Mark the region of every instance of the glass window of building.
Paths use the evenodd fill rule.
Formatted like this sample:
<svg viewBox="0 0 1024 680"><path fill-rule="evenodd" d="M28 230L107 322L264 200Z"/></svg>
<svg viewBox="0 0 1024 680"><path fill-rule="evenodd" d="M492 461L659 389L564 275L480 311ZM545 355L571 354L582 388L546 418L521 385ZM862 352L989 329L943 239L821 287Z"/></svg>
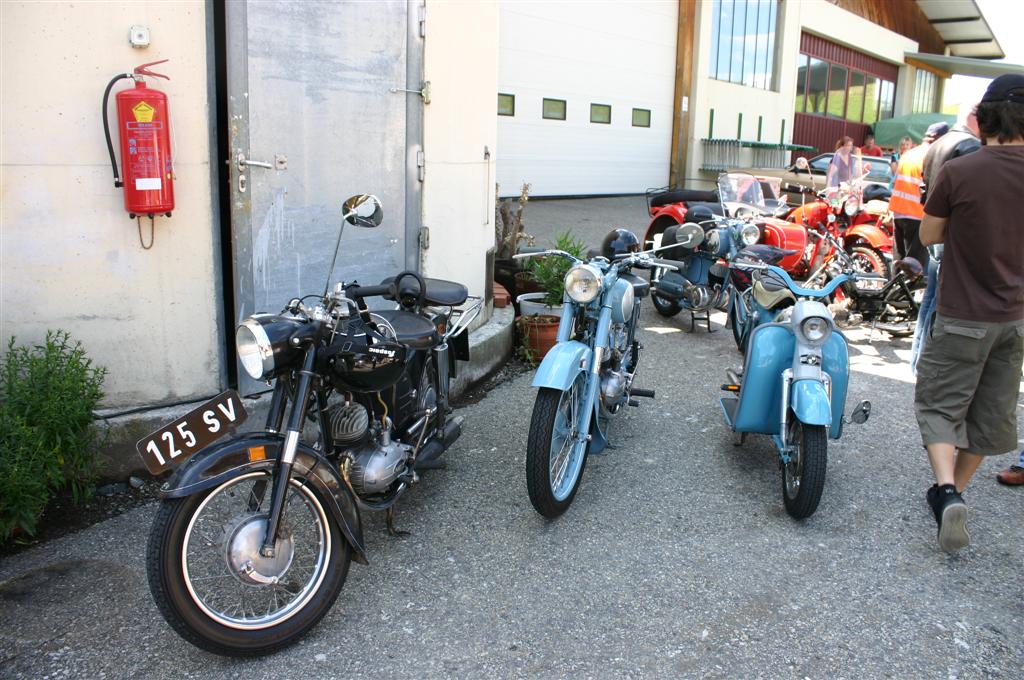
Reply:
<svg viewBox="0 0 1024 680"><path fill-rule="evenodd" d="M846 95L847 85L847 72L846 68L832 64L831 66L829 79L827 113L828 117L844 118L845 114Z"/></svg>
<svg viewBox="0 0 1024 680"><path fill-rule="evenodd" d="M632 111L632 126L637 127L650 127L651 121L651 111L649 110L634 108Z"/></svg>
<svg viewBox="0 0 1024 680"><path fill-rule="evenodd" d="M611 105L597 104L592 103L590 113L590 122L595 123L610 124L611 120Z"/></svg>
<svg viewBox="0 0 1024 680"><path fill-rule="evenodd" d="M933 73L919 69L916 74L914 95L913 100L913 113L926 112L931 112L936 109L935 102L938 89L938 77Z"/></svg>
<svg viewBox="0 0 1024 680"><path fill-rule="evenodd" d="M828 88L828 75L829 67L827 62L811 57L810 61L808 76L806 113L822 115L826 114L826 108Z"/></svg>
<svg viewBox="0 0 1024 680"><path fill-rule="evenodd" d="M863 122L869 125L873 124L879 120L880 87L881 83L880 78L868 76L865 88Z"/></svg>
<svg viewBox="0 0 1024 680"><path fill-rule="evenodd" d="M848 92L848 98L846 119L854 122L862 122L865 100L865 87L866 77L864 73L853 71L850 75L850 84Z"/></svg>
<svg viewBox="0 0 1024 680"><path fill-rule="evenodd" d="M515 116L515 96L510 94L504 94L498 93L498 115L505 116Z"/></svg>
<svg viewBox="0 0 1024 680"><path fill-rule="evenodd" d="M562 120L566 120L566 100L561 100L544 98L542 102L542 115L544 119Z"/></svg>
<svg viewBox="0 0 1024 680"><path fill-rule="evenodd" d="M710 77L761 89L773 89L775 85L774 78L774 55L779 0L712 0L712 39Z"/></svg>
<svg viewBox="0 0 1024 680"><path fill-rule="evenodd" d="M796 82L795 112L800 113L804 112L807 99L807 77L809 68L808 66L809 56L800 53L797 60L798 66L798 70Z"/></svg>

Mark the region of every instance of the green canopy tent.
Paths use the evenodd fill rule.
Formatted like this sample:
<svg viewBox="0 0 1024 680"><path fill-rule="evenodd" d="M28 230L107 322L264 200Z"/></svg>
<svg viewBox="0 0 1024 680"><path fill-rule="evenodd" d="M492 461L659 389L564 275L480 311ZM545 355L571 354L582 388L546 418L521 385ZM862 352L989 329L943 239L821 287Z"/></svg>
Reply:
<svg viewBox="0 0 1024 680"><path fill-rule="evenodd" d="M914 140L915 144L920 143L928 127L937 122L945 122L952 126L956 120L956 116L942 113L914 113L877 121L873 127L877 145L885 147L898 148L901 137L908 136Z"/></svg>

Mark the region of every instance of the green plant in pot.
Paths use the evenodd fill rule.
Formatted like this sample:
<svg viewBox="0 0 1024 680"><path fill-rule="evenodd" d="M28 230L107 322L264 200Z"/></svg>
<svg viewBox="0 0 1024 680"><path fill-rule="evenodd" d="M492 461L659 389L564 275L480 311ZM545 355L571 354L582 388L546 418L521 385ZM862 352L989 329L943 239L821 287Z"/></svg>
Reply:
<svg viewBox="0 0 1024 680"><path fill-rule="evenodd" d="M561 257L540 257L531 259L530 271L544 293L543 303L551 307L558 307L563 303L564 293L564 279L572 265L571 261ZM584 242L577 240L569 230L557 235L554 248L568 253L582 260L586 248Z"/></svg>

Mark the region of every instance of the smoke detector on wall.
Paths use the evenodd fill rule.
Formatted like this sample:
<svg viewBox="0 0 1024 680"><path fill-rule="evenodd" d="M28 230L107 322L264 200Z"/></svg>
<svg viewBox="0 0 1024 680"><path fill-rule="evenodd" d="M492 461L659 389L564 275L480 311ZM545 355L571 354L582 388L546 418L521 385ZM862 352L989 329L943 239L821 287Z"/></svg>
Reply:
<svg viewBox="0 0 1024 680"><path fill-rule="evenodd" d="M130 44L135 48L144 48L150 45L150 31L148 27L139 25L134 25L130 27L129 38Z"/></svg>

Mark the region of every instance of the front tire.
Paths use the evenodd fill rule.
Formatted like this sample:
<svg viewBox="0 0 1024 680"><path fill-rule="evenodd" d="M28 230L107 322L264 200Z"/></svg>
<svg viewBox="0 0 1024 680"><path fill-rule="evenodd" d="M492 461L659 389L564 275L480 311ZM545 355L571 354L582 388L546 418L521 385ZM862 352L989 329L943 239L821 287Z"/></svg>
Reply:
<svg viewBox="0 0 1024 680"><path fill-rule="evenodd" d="M526 466L527 488L531 503L538 513L552 520L566 511L576 495L586 464L588 447L577 442L574 437L584 399L586 373L580 373L567 391L540 387L532 415L527 447Z"/></svg>
<svg viewBox="0 0 1024 680"><path fill-rule="evenodd" d="M793 449L790 455L790 462L782 464L782 494L786 511L795 519L803 519L812 515L815 511L820 501L824 486L827 462L827 434L825 426L805 424L793 417L788 429L788 441Z"/></svg>
<svg viewBox="0 0 1024 680"><path fill-rule="evenodd" d="M257 656L272 653L295 642L317 624L329 610L344 584L351 559L351 547L328 515L324 501L315 489L297 477L291 480L282 516L275 558L259 555L270 501L271 476L265 472L252 472L191 496L164 501L158 510L150 534L147 552L147 572L151 593L163 617L185 640L205 650L225 656Z"/></svg>
<svg viewBox="0 0 1024 680"><path fill-rule="evenodd" d="M678 301L668 300L660 297L655 290L658 283L668 270L656 267L650 271L651 299L652 303L655 309L661 316L668 317L674 316L680 312L682 308Z"/></svg>
<svg viewBox="0 0 1024 680"><path fill-rule="evenodd" d="M730 294L728 310L729 325L731 326L733 338L737 348L741 353L745 353L745 315L740 311L739 307L743 302L738 291L733 289Z"/></svg>

